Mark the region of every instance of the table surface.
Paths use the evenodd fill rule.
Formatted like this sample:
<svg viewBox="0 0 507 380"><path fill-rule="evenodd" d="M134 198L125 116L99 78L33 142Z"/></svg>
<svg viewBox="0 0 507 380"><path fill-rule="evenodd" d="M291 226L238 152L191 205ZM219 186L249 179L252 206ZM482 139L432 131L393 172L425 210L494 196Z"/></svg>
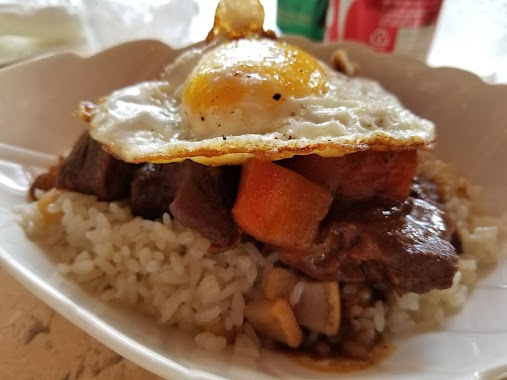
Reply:
<svg viewBox="0 0 507 380"><path fill-rule="evenodd" d="M7 380L38 379L137 379L142 380L159 378L118 355L73 325L40 301L20 285L0 267L0 330L2 338L0 345L0 379ZM437 66L455 66L474 72L491 82L498 83L507 83L507 1L489 1L447 0L444 4L432 47L428 56L428 63ZM194 42L200 39L208 28L209 13L214 7L214 1L199 0L200 8L193 9L193 26L190 32L186 31L187 43ZM267 15L266 24L270 27L274 26L276 2L272 1L263 1ZM105 37L102 45L95 45L92 49L99 49L119 41L119 33ZM99 29L101 20L96 18L91 28ZM115 0L108 0L112 5Z"/></svg>

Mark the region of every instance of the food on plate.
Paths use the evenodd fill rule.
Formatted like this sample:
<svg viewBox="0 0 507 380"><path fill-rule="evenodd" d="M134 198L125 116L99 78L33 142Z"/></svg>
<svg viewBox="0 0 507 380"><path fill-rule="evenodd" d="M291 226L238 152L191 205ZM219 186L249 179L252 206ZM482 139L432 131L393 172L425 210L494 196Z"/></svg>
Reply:
<svg viewBox="0 0 507 380"><path fill-rule="evenodd" d="M449 166L430 154L436 138L434 123L415 115L376 82L340 73L308 52L281 41L262 29L263 9L257 1L224 0L218 5L215 24L206 44L186 50L156 79L112 92L96 104L82 103L81 116L89 125L67 156L34 183L31 190L37 201L23 209L22 222L30 236L49 245L61 256L58 270L97 291L103 300L122 300L151 315L161 324L174 325L193 334L198 345L209 350L222 350L230 341L237 352L258 356L260 346L279 345L324 355L335 354L366 360L373 347L387 335L436 325L448 312L459 309L474 282L477 263L495 261L498 228L493 219L481 216L474 205L472 188ZM340 52L332 58L336 66L352 67Z"/></svg>

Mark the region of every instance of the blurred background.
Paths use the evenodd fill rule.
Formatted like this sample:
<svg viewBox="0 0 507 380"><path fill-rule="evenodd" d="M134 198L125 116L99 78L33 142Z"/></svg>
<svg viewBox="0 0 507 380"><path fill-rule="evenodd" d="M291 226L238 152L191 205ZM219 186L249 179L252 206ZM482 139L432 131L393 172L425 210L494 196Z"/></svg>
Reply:
<svg viewBox="0 0 507 380"><path fill-rule="evenodd" d="M262 0L266 13L265 28L274 30L279 34L298 34L318 41L354 40L368 45L377 51L414 56L434 66L452 66L474 72L490 83L507 83L507 0ZM203 39L211 27L217 0L20 0L0 0L0 67L38 56L68 51L89 55L116 44L130 40L150 38L158 39L176 48L183 47Z"/></svg>

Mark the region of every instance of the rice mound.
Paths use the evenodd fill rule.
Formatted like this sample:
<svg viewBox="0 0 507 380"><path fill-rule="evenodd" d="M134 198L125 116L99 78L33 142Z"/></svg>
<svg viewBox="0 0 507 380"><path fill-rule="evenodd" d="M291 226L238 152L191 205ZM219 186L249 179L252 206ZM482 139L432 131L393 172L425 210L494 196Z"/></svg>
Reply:
<svg viewBox="0 0 507 380"><path fill-rule="evenodd" d="M241 243L236 248L220 254L207 254L209 242L196 232L183 226L166 214L158 222L132 216L127 205L121 202L99 202L92 196L53 189L40 197L49 201L46 211L36 202L18 207L20 222L30 238L49 247L59 258L57 270L92 289L105 301L115 300L132 305L155 318L161 324L178 327L192 334L197 345L207 350L218 351L224 349L229 341L234 341L234 352L258 357L261 341L242 314L248 301L262 296L262 279L277 261L276 252L266 257L251 243ZM345 343L346 350L352 354L366 346L380 333L397 335L437 326L447 315L460 309L476 281L478 266L496 263L501 231L501 225L498 219L483 216L477 205L477 190L471 186L448 165L425 154L420 154L419 173L440 185L448 213L455 222L460 235L463 249L452 287L444 290L434 290L424 294L407 293L402 296L390 294L386 302L371 300L372 292L367 288L349 284L341 288L342 297L351 296L358 303L346 309L349 328L355 329L356 340ZM62 215L57 223L47 223L46 212ZM307 339L317 341L317 334L310 333ZM290 296L297 301L297 293ZM322 352L327 352L329 347L323 347Z"/></svg>

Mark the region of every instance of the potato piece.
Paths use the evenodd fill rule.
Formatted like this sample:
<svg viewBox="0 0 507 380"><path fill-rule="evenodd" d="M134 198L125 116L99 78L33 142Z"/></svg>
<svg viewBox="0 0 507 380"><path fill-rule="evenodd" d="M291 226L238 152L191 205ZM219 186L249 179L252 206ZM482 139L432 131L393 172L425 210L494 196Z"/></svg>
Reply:
<svg viewBox="0 0 507 380"><path fill-rule="evenodd" d="M264 294L267 299L273 300L279 298L289 299L292 291L298 280L295 274L286 269L274 267L268 272L264 281L263 288Z"/></svg>
<svg viewBox="0 0 507 380"><path fill-rule="evenodd" d="M220 319L208 324L201 327L202 331L209 332L217 336L222 336L226 338L228 342L233 342L235 338L236 333L233 329L229 330L226 329L225 325L224 320Z"/></svg>
<svg viewBox="0 0 507 380"><path fill-rule="evenodd" d="M339 287L337 282L317 282L306 282L299 301L293 308L296 319L299 324L308 327L310 330L323 333L327 335L336 335L339 331L341 312Z"/></svg>
<svg viewBox="0 0 507 380"><path fill-rule="evenodd" d="M41 197L37 202L37 207L44 219L47 224L58 224L63 216L63 212L59 211L55 212L49 212L49 206L55 202L58 198L58 194L56 190L48 192Z"/></svg>
<svg viewBox="0 0 507 380"><path fill-rule="evenodd" d="M312 331L321 332L327 335L334 335L338 333L340 322L340 302L339 287L337 282L316 282L304 281L304 286L300 297L296 304L292 307L296 320L298 324L307 327ZM267 274L263 287L265 297L271 300L282 298L289 301L293 290L298 281L298 277L293 273L288 270L281 268L272 268Z"/></svg>
<svg viewBox="0 0 507 380"><path fill-rule="evenodd" d="M246 305L244 312L246 318L258 334L286 344L290 347L294 348L298 347L301 343L303 336L301 329L296 321L294 314L286 299L267 300L266 298L253 301Z"/></svg>

